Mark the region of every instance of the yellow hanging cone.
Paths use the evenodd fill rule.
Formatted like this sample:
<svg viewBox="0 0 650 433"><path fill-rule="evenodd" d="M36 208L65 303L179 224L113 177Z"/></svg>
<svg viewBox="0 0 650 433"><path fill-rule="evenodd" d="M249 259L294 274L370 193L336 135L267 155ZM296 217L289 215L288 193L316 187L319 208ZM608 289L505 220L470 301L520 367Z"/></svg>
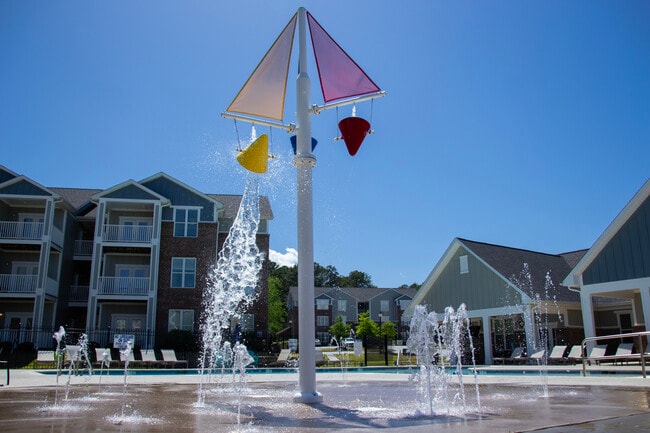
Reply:
<svg viewBox="0 0 650 433"><path fill-rule="evenodd" d="M268 135L263 134L247 147L237 155L237 160L243 167L252 172L259 173L265 173L267 170L267 162L269 157L268 152Z"/></svg>

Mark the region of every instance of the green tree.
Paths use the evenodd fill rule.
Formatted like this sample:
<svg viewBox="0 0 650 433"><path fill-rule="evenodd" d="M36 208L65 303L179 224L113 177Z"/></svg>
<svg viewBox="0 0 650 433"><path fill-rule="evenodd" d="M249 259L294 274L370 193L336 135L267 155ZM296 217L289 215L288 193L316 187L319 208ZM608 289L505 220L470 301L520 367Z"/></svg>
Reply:
<svg viewBox="0 0 650 433"><path fill-rule="evenodd" d="M409 285L405 284L400 285L399 289L400 288L409 288L419 290L419 289L421 286L421 284L418 284L414 282Z"/></svg>
<svg viewBox="0 0 650 433"><path fill-rule="evenodd" d="M394 340L397 334L395 323L391 322L383 322L381 326L380 332L380 336L385 336L389 340Z"/></svg>
<svg viewBox="0 0 650 433"><path fill-rule="evenodd" d="M364 363L367 367L368 364L367 357L367 340L369 337L378 336L379 330L377 324L370 319L370 315L368 311L359 314L357 327L356 332L357 337L363 339L364 355Z"/></svg>
<svg viewBox="0 0 650 433"><path fill-rule="evenodd" d="M333 325L329 329L329 333L333 336L340 342L341 338L349 336L351 328L350 325L344 323L342 316L338 315L336 318Z"/></svg>
<svg viewBox="0 0 650 433"><path fill-rule="evenodd" d="M345 287L368 288L375 287L372 283L370 275L361 271L355 270L351 271L347 277L340 277L338 287Z"/></svg>
<svg viewBox="0 0 650 433"><path fill-rule="evenodd" d="M282 292L282 280L279 278L274 276L270 276L268 282L268 312L269 330L272 336L285 327L287 317L286 304L286 297L283 297Z"/></svg>
<svg viewBox="0 0 650 433"><path fill-rule="evenodd" d="M314 265L314 283L316 287L335 287L339 286L339 282L340 276L337 270L334 266L330 265L324 267L319 264L315 262Z"/></svg>
<svg viewBox="0 0 650 433"><path fill-rule="evenodd" d="M358 319L358 324L356 329L356 333L357 337L362 338L366 338L380 335L378 326L375 322L370 319L370 315L368 311L365 312L360 313Z"/></svg>

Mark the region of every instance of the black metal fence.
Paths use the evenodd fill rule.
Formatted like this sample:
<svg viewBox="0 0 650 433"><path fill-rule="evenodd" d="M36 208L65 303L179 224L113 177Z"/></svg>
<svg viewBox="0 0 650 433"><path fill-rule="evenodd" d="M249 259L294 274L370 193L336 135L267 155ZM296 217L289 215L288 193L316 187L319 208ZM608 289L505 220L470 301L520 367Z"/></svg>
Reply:
<svg viewBox="0 0 650 433"><path fill-rule="evenodd" d="M98 347L113 347L116 340L132 339L134 343L134 347L145 348L153 348L155 343L155 332L147 330L122 330L108 329L94 330L87 333L85 329L71 328L67 328L62 341L66 344L77 344L83 333L86 334L89 342ZM0 330L0 343L5 347L9 346L16 350L19 347L27 347L31 345L34 350L39 350L55 349L57 345L54 335L58 328L48 328L19 329L5 328Z"/></svg>

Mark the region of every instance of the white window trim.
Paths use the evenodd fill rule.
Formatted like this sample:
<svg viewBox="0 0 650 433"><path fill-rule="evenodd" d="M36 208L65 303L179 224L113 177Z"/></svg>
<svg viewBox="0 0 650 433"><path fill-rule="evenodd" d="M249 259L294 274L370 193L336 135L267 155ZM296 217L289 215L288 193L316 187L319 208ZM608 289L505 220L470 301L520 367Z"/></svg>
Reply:
<svg viewBox="0 0 650 433"><path fill-rule="evenodd" d="M175 330L182 330L193 331L194 327L195 317L195 311L191 309L170 309L168 312L168 332ZM192 324L190 329L185 329L183 326L183 315L191 313L192 317ZM172 328L171 320L171 316L173 312L179 312L179 326L175 328Z"/></svg>
<svg viewBox="0 0 650 433"><path fill-rule="evenodd" d="M196 288L197 272L197 262L195 257L172 257L170 265L171 265L170 272L170 288L180 288L189 289ZM180 286L173 286L174 276L174 268L173 263L175 259L181 259L183 264L182 277L182 282ZM194 279L194 284L190 287L185 286L185 277L187 273L185 268L186 264L186 260L193 259L194 261L194 273L193 271Z"/></svg>
<svg viewBox="0 0 650 433"><path fill-rule="evenodd" d="M173 221L173 237L198 237L198 225L201 220L201 207L183 206L173 206L173 213L172 217ZM197 211L197 219L196 223L190 223L192 224L196 224L197 228L197 236L188 236L187 233L188 224L190 224L187 220L189 210L193 210ZM176 236L176 224L183 224L184 230L184 236ZM182 221L177 221L176 217L177 213L176 210L185 210L185 219Z"/></svg>
<svg viewBox="0 0 650 433"><path fill-rule="evenodd" d="M469 273L468 255L463 255L459 257L459 264L460 274L464 274Z"/></svg>

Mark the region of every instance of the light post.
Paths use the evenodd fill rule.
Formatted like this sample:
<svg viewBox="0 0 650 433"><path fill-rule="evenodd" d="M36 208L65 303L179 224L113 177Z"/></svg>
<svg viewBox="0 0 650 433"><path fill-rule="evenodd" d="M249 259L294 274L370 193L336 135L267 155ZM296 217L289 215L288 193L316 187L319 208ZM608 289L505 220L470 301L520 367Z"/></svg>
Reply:
<svg viewBox="0 0 650 433"><path fill-rule="evenodd" d="M385 365L388 366L387 342L387 337L386 333L383 332L382 327L382 321L383 315L380 311L379 315L379 319L380 337L384 336L383 337L383 347L384 355Z"/></svg>
<svg viewBox="0 0 650 433"><path fill-rule="evenodd" d="M379 321L379 336L381 340L382 334L382 321L383 315L381 311L380 311L378 315Z"/></svg>

